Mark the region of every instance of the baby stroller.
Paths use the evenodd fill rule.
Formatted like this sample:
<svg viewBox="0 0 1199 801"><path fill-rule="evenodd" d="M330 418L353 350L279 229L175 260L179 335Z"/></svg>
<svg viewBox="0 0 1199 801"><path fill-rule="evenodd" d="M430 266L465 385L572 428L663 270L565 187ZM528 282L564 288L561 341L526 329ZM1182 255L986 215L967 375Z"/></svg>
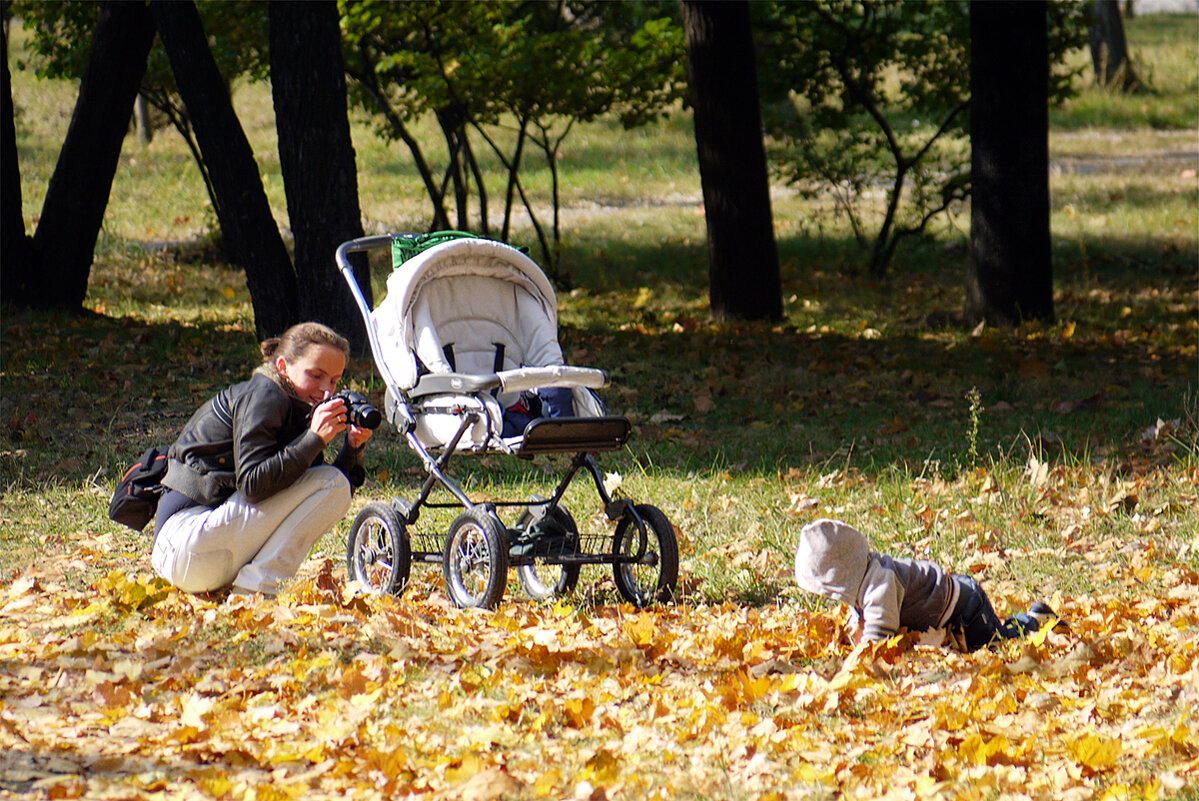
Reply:
<svg viewBox="0 0 1199 801"><path fill-rule="evenodd" d="M625 600L639 606L672 599L677 582L678 552L673 526L660 508L610 496L592 454L621 449L631 434L627 418L607 414L592 390L607 385L606 375L599 370L565 365L557 338L557 311L555 291L536 263L513 246L457 232L369 236L342 243L335 258L364 317L374 362L385 384L384 414L419 458L426 476L416 497L369 503L352 522L347 549L348 575L381 593L400 594L408 581L412 561L442 565L447 594L458 607L495 607L504 593L512 566L525 593L541 601L573 591L583 565L612 565L616 588ZM564 475L547 497L482 502L473 500L448 473L455 454L500 454L525 459L556 453L574 454ZM582 535L562 500L573 478L582 472L592 478L606 517L614 526L610 533ZM371 312L348 262L349 254L390 248L393 266L384 300ZM418 531L417 524L423 507L462 509L444 535ZM513 524L503 522L500 511L515 512Z"/></svg>

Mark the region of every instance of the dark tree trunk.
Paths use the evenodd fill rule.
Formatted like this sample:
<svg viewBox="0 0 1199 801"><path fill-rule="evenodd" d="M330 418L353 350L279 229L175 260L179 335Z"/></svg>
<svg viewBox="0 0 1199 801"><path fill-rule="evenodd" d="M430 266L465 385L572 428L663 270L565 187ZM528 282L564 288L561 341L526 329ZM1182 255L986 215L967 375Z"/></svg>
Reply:
<svg viewBox="0 0 1199 801"><path fill-rule="evenodd" d="M150 5L182 99L186 107L218 201L218 219L227 252L245 272L255 317L256 334L260 340L276 335L299 320L295 272L266 197L254 155L233 108L229 94L210 51L197 9L192 0L152 0Z"/></svg>
<svg viewBox="0 0 1199 801"><path fill-rule="evenodd" d="M683 0L681 10L686 42L695 133L707 223L711 317L718 319L776 320L782 317L782 299L777 250L774 238L748 4L745 0L714 2Z"/></svg>
<svg viewBox="0 0 1199 801"><path fill-rule="evenodd" d="M291 227L295 242L294 253L301 318L325 323L348 337L356 353L368 346L364 321L333 256L340 243L363 235L357 183L356 162L349 126L344 66L341 53L339 17L335 0L301 2L273 0L270 5L270 59L279 153ZM364 253L355 260L355 275L368 303L372 301L369 266Z"/></svg>
<svg viewBox="0 0 1199 801"><path fill-rule="evenodd" d="M1046 1L998 2L975 0L971 4L971 119L972 177L970 255L965 315L973 321L1014 322L1029 319L1052 320L1054 316L1049 211L1048 164L1048 65Z"/></svg>
<svg viewBox="0 0 1199 801"><path fill-rule="evenodd" d="M1118 0L1094 0L1091 11L1091 20L1088 30L1090 50L1097 83L1102 86L1117 86L1122 92L1131 92L1140 88L1141 84L1128 59L1126 40Z"/></svg>
<svg viewBox="0 0 1199 801"><path fill-rule="evenodd" d="M31 263L31 242L25 231L18 155L15 133L15 119L11 88L11 79L7 61L7 35L0 42L3 51L3 82L0 115L0 217L0 302L27 305L24 301L29 296L31 279L35 273Z"/></svg>
<svg viewBox="0 0 1199 801"><path fill-rule="evenodd" d="M26 306L78 310L84 301L96 243L128 124L155 31L147 8L139 3L106 2L100 7L88 62L80 84L79 94L47 193L32 244L32 256L25 279L11 301Z"/></svg>

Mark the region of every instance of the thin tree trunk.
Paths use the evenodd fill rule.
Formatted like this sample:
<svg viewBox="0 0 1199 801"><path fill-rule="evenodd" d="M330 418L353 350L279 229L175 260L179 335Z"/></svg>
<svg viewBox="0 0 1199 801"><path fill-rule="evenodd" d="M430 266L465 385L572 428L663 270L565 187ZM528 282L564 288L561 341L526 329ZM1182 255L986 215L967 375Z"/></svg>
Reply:
<svg viewBox="0 0 1199 801"><path fill-rule="evenodd" d="M490 237L489 214L489 202L483 173L480 168L470 143L467 129L464 127L461 132L465 162L469 169L470 174L478 194L479 222L478 231L480 235L486 237Z"/></svg>
<svg viewBox="0 0 1199 801"><path fill-rule="evenodd" d="M149 115L149 104L144 94L139 92L135 101L134 112L135 124L139 141L144 146L148 145L152 142L153 136L153 127Z"/></svg>
<svg viewBox="0 0 1199 801"><path fill-rule="evenodd" d="M363 352L368 345L365 322L334 259L337 247L344 241L363 236L355 159L348 118L344 66L341 54L339 17L335 0L292 2L272 1L269 8L271 73L278 135L278 147L293 240L301 319L322 321L347 337L356 352ZM369 264L363 253L353 260L355 277L369 305L372 300Z"/></svg>
<svg viewBox="0 0 1199 801"><path fill-rule="evenodd" d="M151 0L150 6L198 142L216 194L224 244L233 261L245 271L255 317L256 334L260 340L277 335L299 319L296 275L267 199L254 155L234 110L229 94L211 53L196 6L189 0Z"/></svg>
<svg viewBox="0 0 1199 801"><path fill-rule="evenodd" d="M30 288L33 271L31 241L25 231L18 153L16 143L14 106L12 98L10 71L8 67L7 35L0 43L3 49L3 82L0 115L0 197L0 241L3 247L3 257L0 261L0 302L24 305L31 292Z"/></svg>
<svg viewBox="0 0 1199 801"><path fill-rule="evenodd" d="M976 0L970 3L971 45L971 123L972 173L970 257L965 314L972 321L1013 323L1028 319L1054 319L1048 185L1048 63L1046 1L1034 0L1007 3Z"/></svg>
<svg viewBox="0 0 1199 801"><path fill-rule="evenodd" d="M683 0L681 8L686 40L696 142L704 198L708 237L710 312L714 319L780 319L782 315L781 288L776 244L774 238L748 4L745 0L714 2Z"/></svg>
<svg viewBox="0 0 1199 801"><path fill-rule="evenodd" d="M33 242L34 260L29 305L79 309L85 297L96 244L129 121L155 31L147 8L139 3L105 2L100 9L87 66L80 84L80 93L50 182Z"/></svg>
<svg viewBox="0 0 1199 801"><path fill-rule="evenodd" d="M511 214L514 202L515 180L521 164L525 140L526 140L527 118L521 117L512 162L507 167L508 171L503 220L500 237L502 241L508 242L511 219Z"/></svg>
<svg viewBox="0 0 1199 801"><path fill-rule="evenodd" d="M349 71L349 75L374 102L376 108L383 116L395 134L408 148L431 203L432 207L432 220L430 230L447 230L450 226L444 203L444 191L438 189L434 176L421 150L419 143L405 125L402 118L391 105L386 95L379 86L372 69L372 62L368 53L363 52L360 56L365 66L361 72Z"/></svg>

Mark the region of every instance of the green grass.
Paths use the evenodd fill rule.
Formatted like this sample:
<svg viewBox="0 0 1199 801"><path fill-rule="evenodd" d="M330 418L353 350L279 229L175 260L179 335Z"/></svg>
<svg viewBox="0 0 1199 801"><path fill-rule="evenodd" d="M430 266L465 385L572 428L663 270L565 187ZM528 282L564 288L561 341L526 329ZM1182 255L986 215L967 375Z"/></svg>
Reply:
<svg viewBox="0 0 1199 801"><path fill-rule="evenodd" d="M1152 564L1199 567L1194 531L1199 529L1199 355L1199 197L1193 16L1131 20L1129 39L1155 94L1124 99L1093 89L1054 115L1051 140L1056 324L969 332L954 323L964 299L966 219L956 218L900 250L890 280L865 279L862 254L830 207L777 189L773 209L782 268L786 320L777 325L719 325L708 322L705 228L689 118L684 114L633 132L607 121L579 127L567 141L562 158L564 262L576 288L559 297L562 347L572 363L603 367L613 375L604 400L636 424L627 450L602 457L601 469L621 474L625 495L663 507L680 531L686 598L799 603L789 571L795 531L817 515L841 516L865 528L880 549L943 560L956 570L978 568L1003 596L1126 590L1147 542L1156 543ZM247 373L255 358L251 309L241 274L217 263L208 236L214 224L198 174L177 137L164 130L143 150L130 138L121 159L82 317L7 311L0 326L0 575L14 575L29 561L61 559L65 579L85 586L109 565L110 557L79 555L76 544L99 537L145 569L148 537L119 528L104 516L114 478L142 446L171 439L198 402ZM423 230L428 210L405 150L382 141L361 120L353 126L367 231ZM13 74L26 219L31 231L74 101L71 87ZM552 487L560 467L491 458L458 462L468 488L483 495L517 498ZM254 147L278 221L287 224L267 87L238 85L234 99ZM371 480L355 504L411 493L421 480L417 462L387 427L367 451ZM599 529L594 491L579 481L568 501L583 530ZM579 591L599 600L612 596L603 571L585 571ZM351 382L379 397L383 388L368 361L350 369ZM348 520L318 546L340 562ZM529 174L528 186L544 201L548 171ZM451 516L436 511L420 523L443 531ZM1049 467L1039 484L1029 477L1032 458ZM437 582L437 571L416 569L416 582ZM522 220L516 242L534 244ZM1097 559L1116 571L1097 576Z"/></svg>
<svg viewBox="0 0 1199 801"><path fill-rule="evenodd" d="M1131 65L1144 86L1143 91L1127 95L1096 86L1090 64L1090 53L1085 49L1072 54L1071 64L1084 67L1076 83L1082 91L1060 109L1051 109L1051 126L1057 130L1075 130L1084 128L1182 130L1194 129L1199 122L1199 16L1192 14L1151 14L1126 20L1125 27Z"/></svg>

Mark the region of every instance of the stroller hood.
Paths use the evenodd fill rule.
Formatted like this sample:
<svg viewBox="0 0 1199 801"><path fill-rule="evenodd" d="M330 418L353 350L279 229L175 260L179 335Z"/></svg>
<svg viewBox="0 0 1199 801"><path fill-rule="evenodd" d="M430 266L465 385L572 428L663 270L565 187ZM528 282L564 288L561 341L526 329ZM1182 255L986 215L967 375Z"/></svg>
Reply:
<svg viewBox="0 0 1199 801"><path fill-rule="evenodd" d="M394 382L404 391L415 386L422 367L431 372L491 373L526 366L550 366L564 363L557 339L556 295L549 281L535 262L515 248L489 240L468 238L449 241L429 249L403 263L387 280L387 295L370 317L382 344L382 357Z"/></svg>

